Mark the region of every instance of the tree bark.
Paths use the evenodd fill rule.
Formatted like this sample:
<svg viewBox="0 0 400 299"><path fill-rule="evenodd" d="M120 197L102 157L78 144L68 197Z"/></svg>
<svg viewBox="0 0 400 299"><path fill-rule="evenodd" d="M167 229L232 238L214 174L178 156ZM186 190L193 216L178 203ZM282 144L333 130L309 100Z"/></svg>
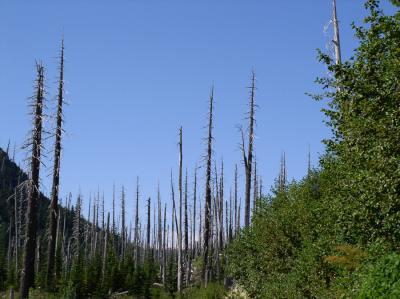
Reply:
<svg viewBox="0 0 400 299"><path fill-rule="evenodd" d="M203 275L205 288L206 287L209 279L210 262L209 258L210 253L211 223L211 202L212 198L211 191L211 178L212 156L212 144L213 136L212 138L213 120L213 112L214 90L213 86L210 93L209 102L208 130L207 145L207 149L206 172L206 180L205 201L204 224L203 253Z"/></svg>
<svg viewBox="0 0 400 299"><path fill-rule="evenodd" d="M251 200L251 182L252 170L253 156L254 134L254 129L255 95L255 74L253 70L252 73L250 90L250 94L249 109L250 107L249 116L249 122L248 145L248 151L247 156L244 160L245 168L245 173L246 177L245 182L245 225L247 228L250 224Z"/></svg>
<svg viewBox="0 0 400 299"><path fill-rule="evenodd" d="M29 288L34 286L34 282L35 274L34 270L35 264L36 237L37 227L37 214L39 195L39 182L42 139L42 116L44 101L44 68L39 62L36 66L37 70L36 93L36 97L34 107L34 127L32 133L32 145L31 168L31 181L28 199L28 208L26 222L26 229L25 244L23 268L20 286L20 298L24 299L29 297Z"/></svg>

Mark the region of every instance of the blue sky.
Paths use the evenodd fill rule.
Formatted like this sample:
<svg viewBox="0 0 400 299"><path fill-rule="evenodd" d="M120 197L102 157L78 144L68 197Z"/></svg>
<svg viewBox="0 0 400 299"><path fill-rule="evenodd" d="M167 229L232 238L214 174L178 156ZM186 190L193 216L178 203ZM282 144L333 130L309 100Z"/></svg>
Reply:
<svg viewBox="0 0 400 299"><path fill-rule="evenodd" d="M158 179L161 186L163 201L169 201L169 175L171 168L177 178L178 148L178 129L182 124L184 133L184 167L188 169L191 183L196 162L202 166L208 96L211 85L215 84L215 136L214 157L219 164L223 157L225 165L227 193L231 184L234 164L239 164L241 182L245 182L238 143L241 138L235 126L245 123L250 75L253 67L257 74L256 155L266 191L270 187L278 173L280 154L285 150L289 178L299 179L306 173L307 155L310 146L313 165L317 165L319 156L324 150L321 140L329 136L330 130L323 124L322 103L317 103L304 94L321 90L314 82L315 78L326 74L326 68L316 60L316 48L324 49L331 38L331 27L325 35L324 27L329 21L331 13L331 0L305 1L98 1L83 1L1 1L0 6L0 104L0 146L5 147L9 139L17 145L17 161L22 161L24 153L20 148L30 127L27 99L32 94L36 59L42 60L46 68L47 99L51 102L56 94L57 64L61 35L65 35L66 55L65 77L68 106L65 110L67 136L63 139L63 154L61 173L61 196L71 191L75 195L80 189L87 203L90 192L104 191L109 208L113 181L119 190L123 183L127 191L128 209L132 211L136 176L140 176L143 207L146 196L155 197ZM350 26L352 20L359 24L365 12L361 0L337 0L344 59L350 57L357 44ZM48 167L42 169L42 189L47 194L50 190L51 161L46 161ZM383 0L386 10L395 10ZM204 169L199 169L199 177L204 177ZM47 146L51 151L52 139ZM203 194L203 184L198 191Z"/></svg>

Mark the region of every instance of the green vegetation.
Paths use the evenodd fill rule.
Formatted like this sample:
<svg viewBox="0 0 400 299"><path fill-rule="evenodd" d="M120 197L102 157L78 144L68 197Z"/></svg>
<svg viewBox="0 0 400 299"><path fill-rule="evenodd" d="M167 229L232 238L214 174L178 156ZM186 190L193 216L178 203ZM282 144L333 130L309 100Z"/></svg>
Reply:
<svg viewBox="0 0 400 299"><path fill-rule="evenodd" d="M399 259L396 253L400 246L400 195L400 108L400 12L393 16L385 16L379 9L379 2L371 0L365 4L370 13L362 27L353 26L360 45L355 51L354 57L344 63L336 65L328 55L320 53L320 58L334 76L318 79L326 93L313 97L318 100L328 99L329 107L324 111L334 136L326 142L327 148L319 169L311 170L302 181L289 184L286 188L275 191L273 195L261 200L251 227L243 232L229 248L230 271L237 282L245 288L252 298L399 298L398 278Z"/></svg>

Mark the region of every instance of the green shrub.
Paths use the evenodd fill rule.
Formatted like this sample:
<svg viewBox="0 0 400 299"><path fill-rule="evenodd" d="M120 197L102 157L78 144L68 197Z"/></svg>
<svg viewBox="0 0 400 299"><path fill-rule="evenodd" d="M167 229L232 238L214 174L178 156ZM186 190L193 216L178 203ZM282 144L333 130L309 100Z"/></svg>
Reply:
<svg viewBox="0 0 400 299"><path fill-rule="evenodd" d="M359 294L356 298L363 299L395 298L400 298L400 254L392 253L387 255L380 259L374 264L370 268L363 280Z"/></svg>

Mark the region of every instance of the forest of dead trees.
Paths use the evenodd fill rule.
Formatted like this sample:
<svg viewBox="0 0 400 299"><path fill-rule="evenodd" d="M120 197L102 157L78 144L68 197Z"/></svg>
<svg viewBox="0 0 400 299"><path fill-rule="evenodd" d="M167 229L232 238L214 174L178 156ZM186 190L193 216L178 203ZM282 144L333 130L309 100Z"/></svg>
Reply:
<svg viewBox="0 0 400 299"><path fill-rule="evenodd" d="M87 206L87 215L83 214L83 197L79 193L74 199L70 193L63 202L59 202L59 194L63 125L64 83L64 41L62 41L60 54L57 105L54 117L56 125L53 135L54 140L52 188L45 227L38 231L38 208L40 197L41 154L43 145L43 122L46 104L45 69L41 62L37 62L35 88L31 102L33 122L31 137L25 147L30 150L29 177L19 179L18 184L7 199L9 217L7 259L7 281L18 286L21 298L28 298L30 288L41 286L50 291L57 289L61 281L74 279L72 275L79 275L79 268L96 263L99 286L105 293L125 291L109 285L110 263L121 268L132 262L133 269L151 265L156 274L153 283L180 292L194 283L201 283L206 286L208 282L217 280L228 284L229 280L223 273L228 262L223 253L225 248L242 227L250 224L252 211L256 206L256 200L262 196L262 179L258 176L254 155L255 89L255 72L251 74L248 118L248 130L241 130L243 161L245 173L245 189L244 206L238 192L238 168L242 165L240 161L235 166L234 181L227 195L224 175L224 161L216 163L213 156L214 96L214 87L210 91L208 113L204 174L199 173L197 165L193 166L193 171L184 170L184 129L179 127L179 172L175 175L171 170L170 185L171 191L163 206L159 189L157 198L146 198L141 194L139 177L137 177L134 219L126 219L126 198L124 186L113 188L112 211L105 211L104 203L106 199L100 191L90 196ZM198 178L201 174L205 176L205 186L198 186ZM205 199L198 197L200 187L205 189ZM140 210L145 205L147 215L141 215ZM278 180L283 189L286 180ZM247 137L248 147L244 146Z"/></svg>
<svg viewBox="0 0 400 299"><path fill-rule="evenodd" d="M224 254L224 249L240 230L242 226L250 226L252 210L256 208L258 198L262 197L262 180L257 171L254 149L256 78L253 70L250 80L246 130L240 129L242 160L235 164L234 180L227 195L224 174L224 161L216 162L213 156L213 130L215 122L214 103L214 87L210 89L204 167L192 166L192 173L185 164L184 127L178 129L179 172L175 174L171 171L169 195L163 195L163 201L158 187L157 199L146 197L140 193L140 180L137 176L134 219L127 219L125 186L114 186L112 199L107 199L100 191L90 196L86 208L81 193L74 197L70 193L63 202L59 195L63 125L64 85L64 40L62 40L59 61L58 90L55 113L46 116L47 111L45 83L46 74L42 62L36 62L36 75L34 95L30 99L31 114L33 120L32 131L25 147L29 154L29 177L19 176L17 184L7 198L9 224L7 229L8 241L6 257L7 269L4 280L10 285L19 286L20 298L28 298L30 288L40 287L50 291L58 290L61 284L71 281L79 297L86 296L95 290L82 286L84 267L93 267L97 278L97 291L107 294L124 290L125 284L114 286L109 275L116 275L114 271L126 271L130 267L133 274L139 269L152 268L147 270L151 283L173 292L180 292L191 285L200 283L205 286L211 281L219 281L227 285L231 282L224 274L228 261ZM43 227L38 229L39 207L42 197L40 190L41 161L45 138L54 138L51 192ZM238 193L238 168L243 166L245 174L245 188L244 203ZM47 116L55 119L55 129L50 133L45 131L43 123ZM112 211L106 211L103 204L108 200L112 200ZM204 176L205 186L198 186L198 176ZM198 197L199 189L205 190L204 198ZM286 184L285 180L279 179L280 189ZM139 212L143 208L147 209L145 215ZM8 159L8 149L2 160ZM286 179L286 169L282 168L282 172ZM205 169L201 174L198 169ZM87 215L82 214L87 209Z"/></svg>
<svg viewBox="0 0 400 299"><path fill-rule="evenodd" d="M255 149L255 120L257 115L256 92L256 73L252 70L249 80L247 104L248 110L242 112L246 117L246 124L239 131L240 156L233 162L234 170L232 182L225 180L224 160L217 161L213 153L214 141L213 128L219 123L215 111L214 86L211 87L208 100L204 158L199 165L186 165L185 160L185 131L183 127L177 128L179 163L178 171L171 171L170 177L158 183L156 199L141 193L140 177L136 178L133 219L128 219L126 208L128 199L124 186L113 186L112 198L106 198L100 189L84 201L83 194L60 196L59 191L62 180L62 151L64 106L64 38L61 43L58 67L59 71L55 110L49 112L46 103L46 71L41 61L37 62L34 94L31 98L32 129L25 148L28 153L28 176L20 170L16 179L7 181L4 169L7 163L15 163L14 158L10 160L9 145L0 157L2 195L6 195L6 213L2 217L8 219L7 226L0 230L5 237L3 257L5 262L0 265L0 287L9 287L11 296L18 293L21 298L29 298L31 289L40 288L50 292L72 292L76 298L103 297L129 293L149 298L154 296L154 289L161 289L170 294L183 293L192 286L199 285L206 288L209 283L218 282L228 288L233 282L227 270L230 262L225 249L243 230L251 226L253 215L259 206L258 201L264 198L263 182L258 170ZM49 200L40 191L40 179L43 172L42 158L45 138L55 140L52 149L52 186ZM335 0L332 11L334 63L338 66L342 63L339 30ZM288 184L285 152L281 154L280 168L275 187L278 192L286 192ZM55 127L50 133L45 131L43 123L47 116L55 120ZM160 194L160 183L169 184L170 194ZM105 202L112 202L112 210L105 210ZM308 174L312 173L309 157ZM241 167L245 177L238 175ZM239 194L243 188L244 194ZM341 91L339 85L336 90Z"/></svg>

